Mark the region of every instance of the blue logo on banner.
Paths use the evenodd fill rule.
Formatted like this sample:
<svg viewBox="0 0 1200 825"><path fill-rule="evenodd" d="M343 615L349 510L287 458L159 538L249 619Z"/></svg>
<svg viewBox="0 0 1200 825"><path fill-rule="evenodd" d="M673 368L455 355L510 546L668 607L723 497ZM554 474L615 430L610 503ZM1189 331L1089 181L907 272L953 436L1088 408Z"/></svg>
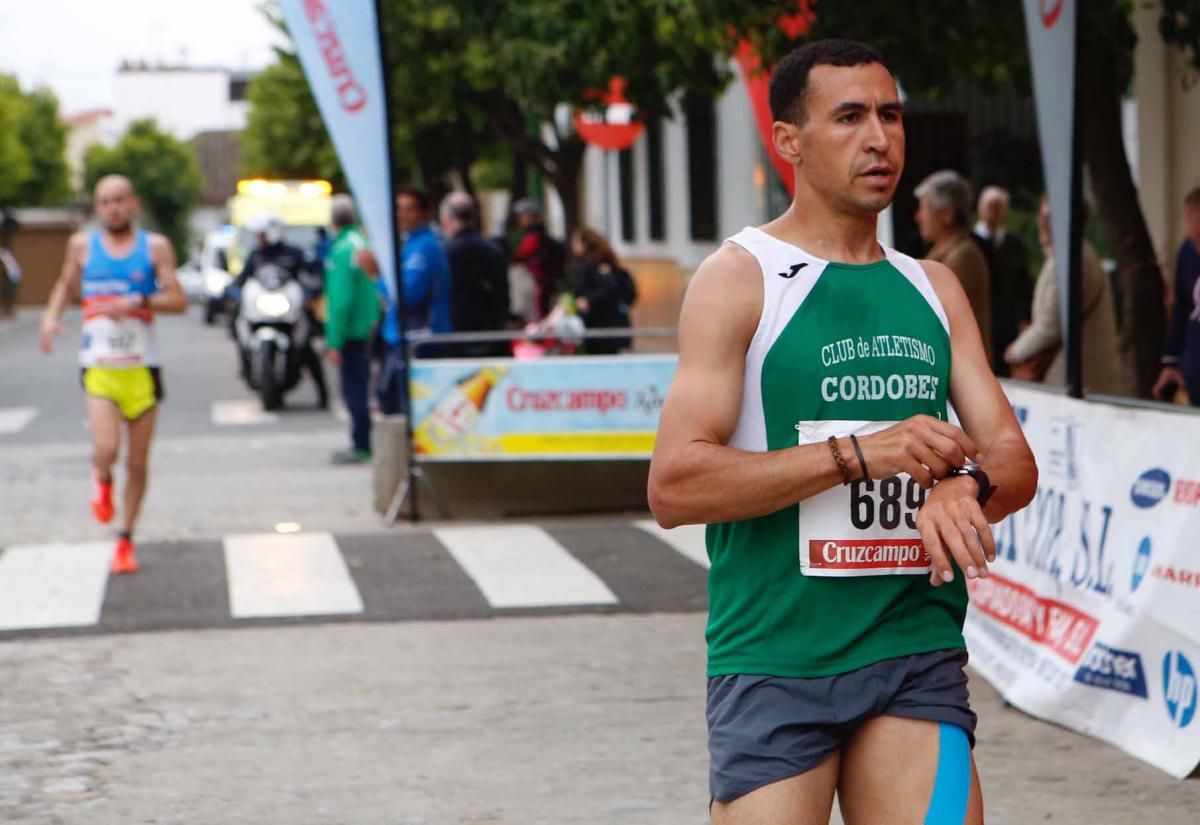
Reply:
<svg viewBox="0 0 1200 825"><path fill-rule="evenodd" d="M1172 721L1177 727L1184 728L1192 721L1197 705L1197 685L1195 672L1190 662L1180 651L1172 650L1165 655L1163 662L1164 694L1168 713Z"/></svg>
<svg viewBox="0 0 1200 825"><path fill-rule="evenodd" d="M1152 547L1150 538L1148 536L1143 538L1139 544L1133 565L1133 572L1131 582L1131 592L1136 591L1150 568L1150 562Z"/></svg>
<svg viewBox="0 0 1200 825"><path fill-rule="evenodd" d="M1025 406L1018 406L1014 405L1012 408L1016 418L1021 426L1024 427L1027 421L1028 417L1029 408Z"/></svg>
<svg viewBox="0 0 1200 825"><path fill-rule="evenodd" d="M1157 468L1146 471L1136 480L1131 490L1131 499L1138 508L1151 508L1167 496L1170 488L1171 480L1170 476L1164 469Z"/></svg>
<svg viewBox="0 0 1200 825"><path fill-rule="evenodd" d="M1074 681L1090 686L1146 698L1148 694L1145 673L1140 656L1135 652L1110 648L1099 642L1095 642L1074 676Z"/></svg>

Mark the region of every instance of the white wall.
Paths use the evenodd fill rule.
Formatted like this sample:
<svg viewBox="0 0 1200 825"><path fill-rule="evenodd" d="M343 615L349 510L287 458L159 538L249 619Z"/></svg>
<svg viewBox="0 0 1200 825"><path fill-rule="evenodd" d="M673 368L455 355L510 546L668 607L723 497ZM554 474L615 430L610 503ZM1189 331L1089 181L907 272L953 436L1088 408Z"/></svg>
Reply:
<svg viewBox="0 0 1200 825"><path fill-rule="evenodd" d="M247 107L246 101L233 102L229 100L230 72L223 70L150 70L143 71L119 71L114 83L114 119L116 127L123 133L131 121L143 118L154 118L162 128L182 140L188 140L200 132L212 130L240 130L245 126Z"/></svg>
<svg viewBox="0 0 1200 825"><path fill-rule="evenodd" d="M726 238L745 227L766 221L765 198L755 180L762 153L749 102L740 77L735 77L716 105L716 154L718 163L712 174L716 177L718 240L692 240L690 232L686 121L677 100L672 103L673 116L663 121L664 205L664 241L651 241L649 235L648 150L644 135L633 148L634 169L635 239L628 243L621 238L620 190L617 154L589 147L584 162L584 222L607 234L619 256L675 259L686 272L692 270Z"/></svg>

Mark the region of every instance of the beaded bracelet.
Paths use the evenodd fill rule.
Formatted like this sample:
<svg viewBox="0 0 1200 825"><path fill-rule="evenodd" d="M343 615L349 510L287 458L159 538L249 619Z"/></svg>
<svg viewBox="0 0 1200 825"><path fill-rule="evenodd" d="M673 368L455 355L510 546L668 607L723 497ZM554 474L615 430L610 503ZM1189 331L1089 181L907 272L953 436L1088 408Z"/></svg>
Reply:
<svg viewBox="0 0 1200 825"><path fill-rule="evenodd" d="M829 436L828 442L833 457L842 475L843 481L843 485L848 485L851 483L850 472L845 460L841 454L837 441L837 436Z"/></svg>

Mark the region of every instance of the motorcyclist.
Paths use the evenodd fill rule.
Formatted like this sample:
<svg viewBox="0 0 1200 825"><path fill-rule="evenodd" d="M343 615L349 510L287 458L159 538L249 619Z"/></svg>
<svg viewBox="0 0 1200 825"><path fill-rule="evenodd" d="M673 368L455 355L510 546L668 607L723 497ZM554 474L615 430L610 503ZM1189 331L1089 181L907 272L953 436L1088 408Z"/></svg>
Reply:
<svg viewBox="0 0 1200 825"><path fill-rule="evenodd" d="M237 308L243 286L258 268L271 263L290 273L304 288L307 302L321 293L320 272L306 257L302 250L285 242L283 237L284 223L277 215L266 214L252 219L247 225L247 230L256 238L257 246L246 259L243 269L231 284L227 292L235 308L231 328L236 321ZM300 364L311 374L317 389L319 408L328 408L328 393L321 360L313 348L313 335L301 343ZM308 304L306 308L313 329L319 328ZM244 358L239 355L243 376L247 368Z"/></svg>

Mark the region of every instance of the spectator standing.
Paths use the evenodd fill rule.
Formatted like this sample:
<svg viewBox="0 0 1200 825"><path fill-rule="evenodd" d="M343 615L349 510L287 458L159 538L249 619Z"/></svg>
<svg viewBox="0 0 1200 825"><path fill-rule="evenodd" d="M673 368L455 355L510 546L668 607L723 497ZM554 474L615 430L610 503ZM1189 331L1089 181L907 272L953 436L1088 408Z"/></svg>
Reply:
<svg viewBox="0 0 1200 825"><path fill-rule="evenodd" d="M513 210L522 232L512 262L525 266L532 276L536 290L536 310L539 318L547 314L554 302L555 294L562 288L565 277L565 249L563 244L549 235L546 229L540 207L532 200L525 198L514 203Z"/></svg>
<svg viewBox="0 0 1200 825"><path fill-rule="evenodd" d="M324 263L326 275L324 287L326 306L325 335L327 360L339 370L342 395L350 418L351 448L333 453L332 461L336 464L356 464L371 458L371 422L368 403L370 370L370 337L379 319L380 306L375 283L357 263L360 253L367 248L366 239L359 227L353 202L349 195L339 194L332 199L331 220L336 234Z"/></svg>
<svg viewBox="0 0 1200 825"><path fill-rule="evenodd" d="M919 204L915 219L922 238L931 245L927 258L944 264L955 273L967 296L976 319L990 363L992 357L990 278L987 261L983 253L972 239L968 227L968 217L971 205L971 189L968 182L953 170L941 170L926 177L915 189Z"/></svg>
<svg viewBox="0 0 1200 825"><path fill-rule="evenodd" d="M430 221L430 198L424 190L413 186L401 187L397 199L398 228L404 239L401 255L400 281L403 289L405 328L409 333L430 331L436 333L452 331L450 272L441 240L435 233ZM386 414L398 414L404 412L408 377L405 367L404 346L400 331L398 302L389 302L382 330L385 347L384 363L379 378L378 394L382 411Z"/></svg>
<svg viewBox="0 0 1200 825"><path fill-rule="evenodd" d="M637 298L636 285L630 273L620 266L610 245L602 235L588 227L577 231L572 238L572 252L581 262L577 273L575 289L575 305L587 329L626 328L630 326L629 310ZM632 345L628 337L592 339L587 342L587 351L592 354L613 354Z"/></svg>
<svg viewBox="0 0 1200 825"><path fill-rule="evenodd" d="M446 196L440 207L440 219L446 240L445 247L451 282L450 297L452 327L459 332L503 330L508 319L509 301L508 265L505 256L497 246L479 233L478 212L474 199L467 192L457 191ZM457 353L469 357L504 356L509 349L503 342L464 345L455 349Z"/></svg>
<svg viewBox="0 0 1200 825"><path fill-rule="evenodd" d="M986 258L990 277L991 335L993 369L998 376L1007 376L1009 368L1003 354L1019 333L1030 321L1033 283L1030 276L1027 250L1019 237L1007 230L1005 225L1009 209L1009 193L999 186L987 186L981 192L977 206L978 219L972 234Z"/></svg>
<svg viewBox="0 0 1200 825"><path fill-rule="evenodd" d="M1168 401L1173 400L1176 388L1185 387L1191 405L1200 407L1200 187L1195 187L1185 198L1183 219L1186 236L1179 248L1176 259L1173 309L1168 335L1165 342L1161 373L1153 389L1153 396Z"/></svg>
<svg viewBox="0 0 1200 825"><path fill-rule="evenodd" d="M1056 271L1054 264L1048 202L1043 196L1037 220L1039 240L1045 252L1045 260L1034 289L1030 326L1018 335L1005 354L1006 361L1011 365L1013 377L1061 386L1066 385L1066 367L1062 344L1064 339ZM1084 388L1090 392L1104 394L1123 394L1125 389L1117 346L1117 326L1108 278L1093 247L1085 238L1082 249L1082 360Z"/></svg>

